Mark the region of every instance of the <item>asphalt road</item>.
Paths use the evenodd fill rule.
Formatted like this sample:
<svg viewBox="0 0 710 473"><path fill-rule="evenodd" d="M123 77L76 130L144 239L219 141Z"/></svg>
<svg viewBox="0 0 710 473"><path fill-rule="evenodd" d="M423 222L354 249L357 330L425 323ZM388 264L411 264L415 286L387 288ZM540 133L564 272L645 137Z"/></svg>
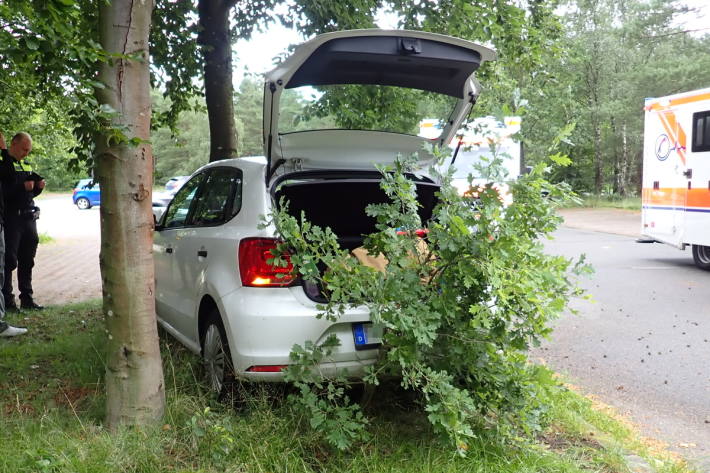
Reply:
<svg viewBox="0 0 710 473"><path fill-rule="evenodd" d="M562 227L547 246L548 252L573 257L585 252L596 273L582 283L594 301L574 300L572 306L579 311L579 315L566 315L556 322L552 339L533 352L533 358L542 359L555 370L567 375L571 382L625 414L648 436L667 442L670 447L698 463L702 471L710 471L710 274L694 267L690 252L659 244L638 244L633 237Z"/></svg>
<svg viewBox="0 0 710 473"><path fill-rule="evenodd" d="M40 218L37 222L38 232L47 234L58 241L81 239L86 240L100 240L100 208L96 206L85 210L79 210L72 202L71 194L52 194L35 201L41 210Z"/></svg>

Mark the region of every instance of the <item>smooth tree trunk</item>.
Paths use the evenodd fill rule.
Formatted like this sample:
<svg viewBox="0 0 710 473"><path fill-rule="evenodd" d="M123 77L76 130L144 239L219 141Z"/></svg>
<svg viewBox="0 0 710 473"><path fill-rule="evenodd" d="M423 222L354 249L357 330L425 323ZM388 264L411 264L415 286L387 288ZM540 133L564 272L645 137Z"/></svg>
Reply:
<svg viewBox="0 0 710 473"><path fill-rule="evenodd" d="M163 374L159 348L154 301L154 274L152 254L153 217L151 204L153 160L149 139L151 114L148 39L153 0L113 0L100 3L99 23L101 44L108 53L116 55L114 59L101 65L99 79L105 87L96 89L96 97L104 109L113 111L105 117L105 127L96 140L97 172L102 194L101 217L101 249L100 260L103 288L103 306L107 331L106 387L107 391L106 424L111 429L124 425L139 425L155 422L163 416L165 401Z"/></svg>
<svg viewBox="0 0 710 473"><path fill-rule="evenodd" d="M202 49L204 64L204 83L210 133L210 162L229 158L238 157L237 146L237 134L234 116L232 76L232 55L229 22L229 15L231 8L235 5L235 0L199 0L198 9L200 30L198 41Z"/></svg>
<svg viewBox="0 0 710 473"><path fill-rule="evenodd" d="M622 170L622 157L617 146L614 140L613 153L613 188L612 190L615 195L619 195L621 191L622 186L621 182ZM618 132L615 118L612 116L610 119L610 134L615 137Z"/></svg>
<svg viewBox="0 0 710 473"><path fill-rule="evenodd" d="M621 171L620 182L620 192L621 196L626 197L628 193L627 190L629 163L630 159L629 154L628 135L626 122L624 121L622 125L622 155L621 166L620 173Z"/></svg>

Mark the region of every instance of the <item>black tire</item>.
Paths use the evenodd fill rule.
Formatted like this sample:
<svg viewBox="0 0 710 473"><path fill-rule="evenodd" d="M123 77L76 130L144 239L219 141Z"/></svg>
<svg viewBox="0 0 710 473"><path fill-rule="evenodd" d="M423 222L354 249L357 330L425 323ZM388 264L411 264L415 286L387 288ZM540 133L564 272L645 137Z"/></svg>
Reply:
<svg viewBox="0 0 710 473"><path fill-rule="evenodd" d="M693 258L696 266L703 270L710 271L710 246L697 245L693 244L692 249Z"/></svg>
<svg viewBox="0 0 710 473"><path fill-rule="evenodd" d="M218 310L214 309L208 316L201 337L202 357L206 380L209 390L217 396L220 400L233 393L235 386L235 378L233 364L225 330Z"/></svg>
<svg viewBox="0 0 710 473"><path fill-rule="evenodd" d="M91 208L91 205L90 200L84 197L81 197L77 199L75 203L77 207L81 210L85 210Z"/></svg>

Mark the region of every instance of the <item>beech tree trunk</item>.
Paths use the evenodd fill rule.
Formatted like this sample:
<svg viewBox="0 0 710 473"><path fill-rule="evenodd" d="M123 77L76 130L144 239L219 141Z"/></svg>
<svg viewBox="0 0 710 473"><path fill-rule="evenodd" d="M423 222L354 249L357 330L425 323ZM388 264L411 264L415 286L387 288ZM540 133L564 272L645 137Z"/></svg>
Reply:
<svg viewBox="0 0 710 473"><path fill-rule="evenodd" d="M198 7L200 31L198 41L202 49L204 61L204 81L210 133L210 162L229 158L238 157L237 148L237 134L234 117L233 98L231 42L229 24L229 10L234 6L235 0L199 0Z"/></svg>
<svg viewBox="0 0 710 473"><path fill-rule="evenodd" d="M100 65L99 79L106 87L96 89L95 94L100 104L114 110L106 120L104 131L96 139L97 173L102 192L101 219L101 247L100 260L103 288L103 306L107 331L106 385L107 389L106 424L111 429L123 424L137 425L155 422L163 416L165 402L163 373L159 348L154 301L154 274L152 254L153 219L151 202L153 166L152 151L149 142L151 111L149 80L149 52L148 39L153 0L113 0L100 3L99 22L101 44L106 51L122 56ZM116 138L116 133L124 133L124 137Z"/></svg>

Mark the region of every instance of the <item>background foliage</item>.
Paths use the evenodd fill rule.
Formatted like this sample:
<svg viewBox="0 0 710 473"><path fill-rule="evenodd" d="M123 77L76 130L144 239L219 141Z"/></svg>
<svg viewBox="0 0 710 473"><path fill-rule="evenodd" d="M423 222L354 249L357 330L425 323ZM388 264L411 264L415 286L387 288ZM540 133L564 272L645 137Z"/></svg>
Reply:
<svg viewBox="0 0 710 473"><path fill-rule="evenodd" d="M438 2L361 0L354 3L298 1L290 8L274 8L281 2L267 1L233 10L234 38L245 37L275 21L296 26L305 37L321 32L373 26L378 9L383 8L399 15L402 27L439 32L491 44L499 51L499 61L485 65L478 73L485 89L473 113L501 115L516 111L524 115L522 132L528 164L544 160L550 141L571 123L576 124L563 149L572 159L572 165L555 171L552 180L566 182L580 192L632 195L639 191L640 177L643 99L709 86L706 72L710 67L710 37L703 31L687 33L678 22L679 15L687 10L681 3L658 0L591 1L581 0L558 2L535 0L522 6L514 2L447 0ZM91 73L101 55L95 47L95 3L91 0L5 1L0 4L0 38L3 60L0 66L0 129L7 135L24 129L35 136L34 162L47 176L50 189L66 188L89 172L92 104ZM173 175L188 174L205 161L208 138L200 77L201 70L194 2L156 2L152 41L156 172L158 184ZM261 154L261 114L262 86L259 78L251 76L244 79L234 97L240 156ZM342 115L341 96L326 96L313 111L326 120L353 127L368 119L367 113ZM412 107L407 96L388 97L396 109ZM65 170L69 162L75 165L72 171ZM364 97L362 111L368 106Z"/></svg>

